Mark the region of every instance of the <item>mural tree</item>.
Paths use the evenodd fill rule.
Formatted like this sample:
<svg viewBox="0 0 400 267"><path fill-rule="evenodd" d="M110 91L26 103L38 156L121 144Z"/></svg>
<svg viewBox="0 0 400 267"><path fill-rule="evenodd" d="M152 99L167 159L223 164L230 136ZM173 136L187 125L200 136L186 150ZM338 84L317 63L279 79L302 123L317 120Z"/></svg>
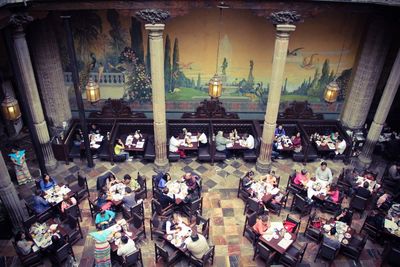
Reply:
<svg viewBox="0 0 400 267"><path fill-rule="evenodd" d="M125 65L125 74L126 80L124 86L125 87L124 98L141 103L146 103L151 101L152 95L151 84L151 80L147 74L144 65L140 63L134 51L130 48L126 47L120 56L120 63Z"/></svg>
<svg viewBox="0 0 400 267"><path fill-rule="evenodd" d="M165 91L168 92L172 91L171 84L171 74L172 76L171 69L171 45L169 36L167 33L165 44L164 67L164 73L165 87Z"/></svg>
<svg viewBox="0 0 400 267"><path fill-rule="evenodd" d="M147 41L147 45L146 62L146 71L149 77L151 77L151 65L150 54L150 50L149 37L148 35Z"/></svg>
<svg viewBox="0 0 400 267"><path fill-rule="evenodd" d="M194 87L194 84L192 84L191 80L187 78L183 72L181 70L179 62L180 62L179 53L179 43L177 38L175 38L174 43L173 54L172 65L172 69L171 90L172 92L175 88L184 87Z"/></svg>
<svg viewBox="0 0 400 267"><path fill-rule="evenodd" d="M110 31L109 29L109 34L111 38L111 46L114 55L118 55L123 49L125 46L122 29L121 24L119 19L119 15L117 11L113 9L109 9L108 11L107 9L107 19L111 27Z"/></svg>
<svg viewBox="0 0 400 267"><path fill-rule="evenodd" d="M143 64L144 62L144 53L143 42L142 25L140 21L134 17L132 17L131 20L131 27L130 31L131 39L131 47L136 54L138 59L139 63Z"/></svg>
<svg viewBox="0 0 400 267"><path fill-rule="evenodd" d="M196 89L201 90L201 77L199 72L198 75L197 80Z"/></svg>
<svg viewBox="0 0 400 267"><path fill-rule="evenodd" d="M73 12L72 16L72 27L75 41L77 42L78 62L80 70L84 69L86 64L90 64L90 54L94 54L89 52L89 46L92 42L96 42L98 37L102 31L102 22L101 18L96 11L88 11L77 11Z"/></svg>

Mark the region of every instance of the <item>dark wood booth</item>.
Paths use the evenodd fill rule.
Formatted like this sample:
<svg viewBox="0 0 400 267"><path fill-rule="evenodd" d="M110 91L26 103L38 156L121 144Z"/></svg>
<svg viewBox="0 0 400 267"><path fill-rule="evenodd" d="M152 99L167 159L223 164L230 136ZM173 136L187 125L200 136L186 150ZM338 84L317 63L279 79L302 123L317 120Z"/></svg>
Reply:
<svg viewBox="0 0 400 267"><path fill-rule="evenodd" d="M77 140L78 129L82 128L79 120L73 120L70 125L69 129L64 133L57 137L52 140L52 146L54 154L56 159L60 161L65 161L67 165L72 160L75 158L83 158L85 149L83 143L78 145L78 142L73 142ZM111 157L112 145L107 138L107 133L110 133L110 137L114 131L115 123L115 119L87 119L88 131L89 131L91 125L95 124L103 137L102 143L99 143L100 147L94 151L98 158L105 160L111 161Z"/></svg>

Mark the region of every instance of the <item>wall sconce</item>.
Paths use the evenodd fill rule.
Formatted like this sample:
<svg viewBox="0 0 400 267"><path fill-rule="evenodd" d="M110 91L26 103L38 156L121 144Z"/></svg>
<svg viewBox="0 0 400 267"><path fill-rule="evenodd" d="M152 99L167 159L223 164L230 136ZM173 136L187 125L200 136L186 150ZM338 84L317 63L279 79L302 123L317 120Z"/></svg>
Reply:
<svg viewBox="0 0 400 267"><path fill-rule="evenodd" d="M216 73L210 81L209 84L209 94L211 98L217 98L221 96L222 92L222 82L220 78Z"/></svg>
<svg viewBox="0 0 400 267"><path fill-rule="evenodd" d="M327 86L324 93L324 100L329 103L333 103L336 102L337 99L340 91L339 87L336 81L331 81Z"/></svg>
<svg viewBox="0 0 400 267"><path fill-rule="evenodd" d="M91 102L92 104L99 101L100 99L100 92L99 85L91 78L89 78L89 80L86 86L86 93L87 101Z"/></svg>
<svg viewBox="0 0 400 267"><path fill-rule="evenodd" d="M2 108L2 112L5 119L10 121L14 121L19 119L21 116L21 114L18 102L14 97L7 94L6 95L4 99L1 104Z"/></svg>

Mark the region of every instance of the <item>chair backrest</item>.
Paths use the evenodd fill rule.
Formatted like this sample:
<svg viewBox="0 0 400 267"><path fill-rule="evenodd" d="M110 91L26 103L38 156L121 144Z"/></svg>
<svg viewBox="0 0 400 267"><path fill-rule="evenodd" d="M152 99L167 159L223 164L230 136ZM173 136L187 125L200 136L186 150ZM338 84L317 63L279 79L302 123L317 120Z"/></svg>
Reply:
<svg viewBox="0 0 400 267"><path fill-rule="evenodd" d="M201 208L202 198L203 197L199 198L191 202L191 211L196 211L200 209Z"/></svg>
<svg viewBox="0 0 400 267"><path fill-rule="evenodd" d="M202 262L205 263L211 259L214 255L215 246L211 246L206 252L203 256L202 258Z"/></svg>
<svg viewBox="0 0 400 267"><path fill-rule="evenodd" d="M276 176L276 180L277 182L276 186L279 187L280 182L281 178L280 176Z"/></svg>
<svg viewBox="0 0 400 267"><path fill-rule="evenodd" d="M65 212L67 215L71 215L75 217L79 217L80 212L79 207L77 204L71 206L66 209L65 208Z"/></svg>
<svg viewBox="0 0 400 267"><path fill-rule="evenodd" d="M67 217L67 222L68 226L72 229L75 229L80 223L79 224L79 220L78 218L73 216L70 214L68 214Z"/></svg>
<svg viewBox="0 0 400 267"><path fill-rule="evenodd" d="M96 183L96 187L99 192L106 184L106 181L108 177L113 173L109 171L104 174L98 177Z"/></svg>
<svg viewBox="0 0 400 267"><path fill-rule="evenodd" d="M158 252L156 253L162 257L162 258L167 260L169 258L169 254L167 250L160 246L156 243L155 244L155 251Z"/></svg>
<svg viewBox="0 0 400 267"><path fill-rule="evenodd" d="M368 199L358 195L355 195L352 199L350 205L350 207L355 209L358 210L364 210L366 206Z"/></svg>
<svg viewBox="0 0 400 267"><path fill-rule="evenodd" d="M151 220L152 225L156 228L157 228L159 227L161 222L158 217L157 213L154 213Z"/></svg>
<svg viewBox="0 0 400 267"><path fill-rule="evenodd" d="M334 248L330 246L325 243L322 243L321 246L319 255L324 258L328 259L330 261L334 260L336 256L338 249Z"/></svg>
<svg viewBox="0 0 400 267"><path fill-rule="evenodd" d="M85 187L86 188L88 187L87 182L87 178L83 176L81 176L78 172L78 179L77 177L78 183L78 184L81 188Z"/></svg>
<svg viewBox="0 0 400 267"><path fill-rule="evenodd" d="M32 216L31 216L23 222L23 225L28 232L30 228L35 222L39 221L38 220L37 217L38 216L34 215Z"/></svg>
<svg viewBox="0 0 400 267"><path fill-rule="evenodd" d="M263 243L259 242L258 242L256 246L256 248L258 252L258 256L259 256L265 260L269 260L271 253L271 252Z"/></svg>
<svg viewBox="0 0 400 267"><path fill-rule="evenodd" d="M68 243L66 243L60 248L56 251L56 257L58 261L58 262L62 262L67 259L72 249L70 244Z"/></svg>
<svg viewBox="0 0 400 267"><path fill-rule="evenodd" d="M158 200L152 199L152 206L154 210L153 209L153 213L154 211L158 214L161 215L162 213L162 208L161 204L157 201Z"/></svg>
<svg viewBox="0 0 400 267"><path fill-rule="evenodd" d="M143 225L143 218L140 216L136 214L132 214L132 221L135 228L138 229L142 227Z"/></svg>
<svg viewBox="0 0 400 267"><path fill-rule="evenodd" d="M254 226L255 222L256 224L257 216L257 212L255 212L251 213L252 214L246 216L247 225L251 227Z"/></svg>
<svg viewBox="0 0 400 267"><path fill-rule="evenodd" d="M252 198L248 198L248 209L251 211L259 212L261 208L259 203L258 200L256 200Z"/></svg>
<svg viewBox="0 0 400 267"><path fill-rule="evenodd" d="M287 214L286 221L294 223L296 225L293 229L292 232L295 233L297 232L297 229L298 231L300 227L301 221L298 220L290 216L290 214Z"/></svg>
<svg viewBox="0 0 400 267"><path fill-rule="evenodd" d="M138 171L137 176L137 181L141 188L142 189L146 188L147 189L146 177L141 175L140 174Z"/></svg>
<svg viewBox="0 0 400 267"><path fill-rule="evenodd" d="M139 249L132 253L126 256L125 255L125 260L124 265L127 266L133 266L140 260L141 256L141 250L139 247Z"/></svg>
<svg viewBox="0 0 400 267"><path fill-rule="evenodd" d="M306 202L305 198L298 194L295 194L294 202L295 206L296 207L301 210L304 210L308 205L307 200Z"/></svg>
<svg viewBox="0 0 400 267"><path fill-rule="evenodd" d="M91 216L94 217L97 213L101 211L101 208L91 200L89 199L91 198L88 198L89 208L90 208Z"/></svg>
<svg viewBox="0 0 400 267"><path fill-rule="evenodd" d="M316 211L315 211L311 213L307 222L306 229L306 230L310 227L312 227L312 223L314 220L316 216Z"/></svg>
<svg viewBox="0 0 400 267"><path fill-rule="evenodd" d="M130 209L130 215L133 216L133 214L137 214L143 217L144 215L144 209L143 202L139 203L137 203L133 206Z"/></svg>

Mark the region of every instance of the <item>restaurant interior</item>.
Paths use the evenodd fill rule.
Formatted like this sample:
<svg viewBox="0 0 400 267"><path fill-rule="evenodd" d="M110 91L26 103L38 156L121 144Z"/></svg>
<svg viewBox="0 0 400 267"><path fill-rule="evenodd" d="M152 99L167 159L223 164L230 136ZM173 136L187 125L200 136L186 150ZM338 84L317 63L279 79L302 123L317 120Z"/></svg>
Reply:
<svg viewBox="0 0 400 267"><path fill-rule="evenodd" d="M400 85L400 0L210 1L109 1L0 0L0 229L0 266L268 266L399 266L400 253Z"/></svg>

